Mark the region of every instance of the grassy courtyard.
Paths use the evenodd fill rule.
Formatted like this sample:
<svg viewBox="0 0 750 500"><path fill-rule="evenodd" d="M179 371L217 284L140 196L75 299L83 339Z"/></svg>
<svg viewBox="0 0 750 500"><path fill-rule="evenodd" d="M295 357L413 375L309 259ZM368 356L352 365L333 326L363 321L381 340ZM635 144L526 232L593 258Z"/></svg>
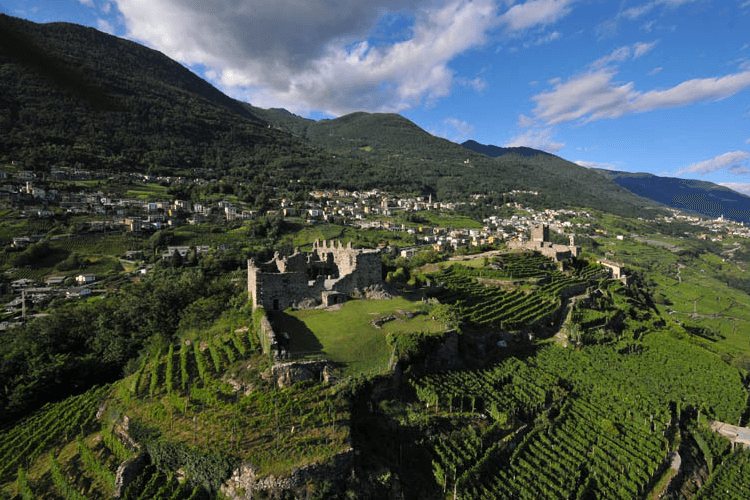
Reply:
<svg viewBox="0 0 750 500"><path fill-rule="evenodd" d="M343 364L343 375L383 372L387 370L391 354L386 338L389 333L426 332L437 332L443 329L440 323L433 321L425 313L412 316L406 312L414 312L422 307L420 302L412 302L402 297L388 300L350 300L335 310L318 309L291 311L272 314L272 319L276 332L286 332L290 335L291 349L292 353L323 354L332 361ZM392 315L393 319L382 324L381 328L374 326L374 321Z"/></svg>

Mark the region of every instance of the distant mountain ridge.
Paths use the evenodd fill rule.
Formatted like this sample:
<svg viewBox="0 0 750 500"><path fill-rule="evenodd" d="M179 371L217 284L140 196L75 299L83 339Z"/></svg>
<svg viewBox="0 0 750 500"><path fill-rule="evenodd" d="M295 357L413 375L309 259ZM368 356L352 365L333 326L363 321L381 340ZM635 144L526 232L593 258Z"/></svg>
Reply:
<svg viewBox="0 0 750 500"><path fill-rule="evenodd" d="M742 222L750 222L750 197L732 190L724 186L705 181L667 177L662 177L647 173L634 173L601 169L595 169L605 177L636 194L674 208L685 209L710 217L723 217Z"/></svg>
<svg viewBox="0 0 750 500"><path fill-rule="evenodd" d="M502 147L491 145L485 145L472 140L468 140L461 144L463 147L484 155L495 158L508 154L515 154L524 157L529 157L539 155L545 155L554 156L549 153L536 149L523 146L517 147Z"/></svg>

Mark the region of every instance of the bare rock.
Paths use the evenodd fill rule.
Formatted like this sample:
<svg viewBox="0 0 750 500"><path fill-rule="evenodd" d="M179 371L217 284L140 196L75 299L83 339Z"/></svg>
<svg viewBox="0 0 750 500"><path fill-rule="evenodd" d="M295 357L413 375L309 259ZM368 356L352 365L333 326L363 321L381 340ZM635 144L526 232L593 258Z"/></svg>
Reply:
<svg viewBox="0 0 750 500"><path fill-rule="evenodd" d="M120 498L127 488L142 472L149 463L149 456L145 453L142 452L137 455L123 462L118 468L115 479L115 486L113 496L115 498Z"/></svg>

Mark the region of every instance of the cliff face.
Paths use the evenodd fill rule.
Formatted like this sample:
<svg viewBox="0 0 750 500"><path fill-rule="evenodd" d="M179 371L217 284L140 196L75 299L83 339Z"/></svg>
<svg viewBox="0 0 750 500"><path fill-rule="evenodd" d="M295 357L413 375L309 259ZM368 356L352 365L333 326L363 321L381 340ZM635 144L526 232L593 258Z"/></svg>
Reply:
<svg viewBox="0 0 750 500"><path fill-rule="evenodd" d="M289 475L276 477L272 475L259 478L252 464L243 463L231 476L220 489L221 493L231 500L250 500L257 497L259 492L263 492L271 497L279 497L283 494L291 493L294 498L302 498L306 496L302 490L312 481L325 479L331 481L344 480L351 470L355 451L351 448L331 457L322 463L316 463L293 469Z"/></svg>

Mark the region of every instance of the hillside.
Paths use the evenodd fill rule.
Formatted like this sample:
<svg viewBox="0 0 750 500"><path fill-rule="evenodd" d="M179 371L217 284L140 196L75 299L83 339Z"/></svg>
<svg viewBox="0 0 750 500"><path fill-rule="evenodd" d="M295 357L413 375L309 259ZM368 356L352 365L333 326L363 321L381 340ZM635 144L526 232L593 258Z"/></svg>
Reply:
<svg viewBox="0 0 750 500"><path fill-rule="evenodd" d="M733 222L707 223L662 211L657 187L633 188L647 176L602 173L532 149L459 144L435 137L400 115L361 112L319 121L235 101L161 53L87 28L61 23L40 25L0 15L0 165L5 176L0 227L0 320L0 498L438 498L718 498L746 498L750 454L712 430L712 421L746 425L749 420L750 231ZM252 308L246 265L318 246L319 239L375 250L372 271L384 281L334 296L335 306L314 308L310 296L281 312ZM733 194L713 185L685 182L665 204L728 203ZM281 276L279 287L302 300L305 283L337 279L331 261L297 256L311 265L300 282ZM530 247L520 251L508 242L525 238L543 221L553 242L565 246L559 262ZM127 173L186 175L188 182ZM376 196L353 192L375 188L386 192ZM26 169L39 174L28 189Z"/></svg>
<svg viewBox="0 0 750 500"><path fill-rule="evenodd" d="M551 155L543 151L527 147L500 147L492 145L484 145L472 140L468 140L461 144L463 147L490 157L499 157L508 154L515 154L519 156L529 157L539 155Z"/></svg>
<svg viewBox="0 0 750 500"><path fill-rule="evenodd" d="M544 153L531 155L529 148L509 148L508 153L494 159L452 142L431 135L400 115L357 112L331 120L312 121L278 110L258 113L275 126L291 132L317 146L329 149L356 166L349 169L337 169L320 172L320 180L329 185L337 184L349 188L361 187L405 190L425 194L431 193L441 199L463 199L472 194L483 194L499 205L505 199L501 194L516 190L539 191L539 197L526 197L524 201L540 206L548 205L593 207L622 214L635 214L658 206L625 190L591 171L556 156Z"/></svg>
<svg viewBox="0 0 750 500"><path fill-rule="evenodd" d="M230 98L179 64L156 51L94 30L66 23L37 24L2 15L0 29L9 42L0 47L0 105L0 160L43 173L54 165L180 175L196 175L225 180L228 184L254 186L242 195L248 202L258 198L261 185L266 199L296 180L295 189L340 188L355 190L378 189L402 193L431 194L438 199L462 201L472 194L486 195L492 203L502 204L503 194L514 190L539 191L539 197L519 200L540 205L589 206L631 215L645 210L649 203L590 171L552 155L527 156L527 150L517 149L496 159L469 151L465 147L433 136L399 115L356 113L330 120L312 121L279 109L263 110ZM599 195L608 193L606 201Z"/></svg>
<svg viewBox="0 0 750 500"><path fill-rule="evenodd" d="M707 216L717 218L723 216L727 218L742 222L750 222L750 197L742 194L720 185L705 181L668 177L663 177L645 173L634 173L597 169L603 176L638 195L675 208L689 210Z"/></svg>
<svg viewBox="0 0 750 500"><path fill-rule="evenodd" d="M258 150L291 148L302 155L305 149L284 134L267 128L266 124L240 103L228 97L179 64L160 53L137 44L102 33L94 29L66 23L39 24L0 15L0 32L4 41L0 48L0 158L4 161L16 161L29 170L45 170L52 165L175 173L193 168L223 169L241 158L246 162L258 154Z"/></svg>

